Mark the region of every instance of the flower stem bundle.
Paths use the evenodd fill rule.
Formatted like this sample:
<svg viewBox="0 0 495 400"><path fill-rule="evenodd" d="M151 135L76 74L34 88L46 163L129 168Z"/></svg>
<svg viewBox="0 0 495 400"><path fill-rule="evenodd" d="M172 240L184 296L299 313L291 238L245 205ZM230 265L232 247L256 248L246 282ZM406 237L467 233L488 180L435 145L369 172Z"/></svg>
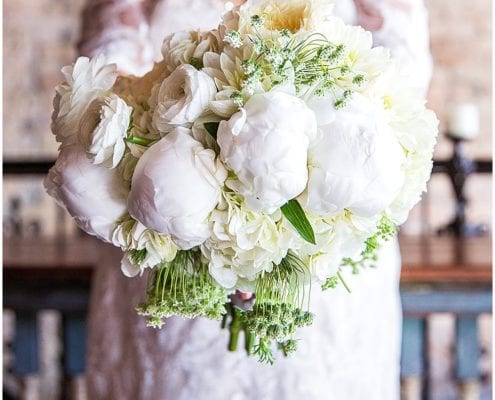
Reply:
<svg viewBox="0 0 495 400"><path fill-rule="evenodd" d="M218 320L226 313L225 306L227 295L224 289L215 284L208 272L207 268L201 261L201 254L196 251L179 251L174 261L162 263L159 267L154 269L150 277L146 301L137 308L139 314L148 317L148 326L161 327L164 323L164 319L175 315L187 318L205 317Z"/></svg>

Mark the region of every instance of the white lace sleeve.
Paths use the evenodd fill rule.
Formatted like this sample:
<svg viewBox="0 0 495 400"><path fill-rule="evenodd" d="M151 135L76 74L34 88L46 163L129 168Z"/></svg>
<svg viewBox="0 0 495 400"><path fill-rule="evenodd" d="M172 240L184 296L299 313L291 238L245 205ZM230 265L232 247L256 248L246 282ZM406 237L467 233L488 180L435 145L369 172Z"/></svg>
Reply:
<svg viewBox="0 0 495 400"><path fill-rule="evenodd" d="M121 72L138 75L142 75L151 68L153 60L153 54L149 37L149 28L142 2L138 0L88 0L87 4L83 11L81 37L78 48L81 55L92 56L103 52L110 61L116 63Z"/></svg>
<svg viewBox="0 0 495 400"><path fill-rule="evenodd" d="M426 91L432 75L432 60L429 45L429 34L427 10L422 0L355 0L358 11L362 15L366 12L368 20L372 20L372 28L375 45L385 46L391 50L392 56L408 69L412 71L417 84Z"/></svg>

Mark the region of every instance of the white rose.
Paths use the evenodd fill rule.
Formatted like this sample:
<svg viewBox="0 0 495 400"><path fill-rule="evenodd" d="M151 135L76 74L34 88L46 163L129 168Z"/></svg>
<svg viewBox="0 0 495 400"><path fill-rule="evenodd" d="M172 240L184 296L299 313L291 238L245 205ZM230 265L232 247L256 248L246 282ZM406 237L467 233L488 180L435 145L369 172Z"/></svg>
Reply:
<svg viewBox="0 0 495 400"><path fill-rule="evenodd" d="M370 101L359 94L355 93L347 106L336 113L335 121L320 128L318 137L312 144L309 151L309 176L307 189L301 197L302 202L309 211L317 215L336 214L347 209L360 216L369 217L379 213L386 209L397 195L404 181L404 175L401 167L405 159L404 152L388 126L380 117L380 111L373 107Z"/></svg>
<svg viewBox="0 0 495 400"><path fill-rule="evenodd" d="M196 70L193 66L185 64L180 66L160 84L159 88L156 92L156 97L155 101L156 105L153 116L153 122L157 129L162 132L169 132L176 126L183 126L190 125L208 109L209 102L214 98L217 90L213 79L204 72Z"/></svg>
<svg viewBox="0 0 495 400"><path fill-rule="evenodd" d="M119 243L120 247L127 251L122 260L121 267L124 274L129 277L133 277L140 273L146 268L154 268L158 263L172 261L176 256L178 248L173 242L169 235L165 236L147 228L139 222L130 219L118 225L113 234L113 243ZM143 260L137 265L133 262L130 250L146 250L146 254Z"/></svg>
<svg viewBox="0 0 495 400"><path fill-rule="evenodd" d="M207 221L208 216L218 203L222 186L227 174L225 169L212 150L206 149L197 141L190 136L190 130L185 128L177 128L148 149L138 161L133 177L128 204L131 216L149 228L154 230L161 234L170 234L178 246L183 249L188 249L200 244L209 237L209 231Z"/></svg>
<svg viewBox="0 0 495 400"><path fill-rule="evenodd" d="M79 136L80 143L85 147L91 160L95 164L101 164L106 167L111 168L115 168L119 163L123 157L126 145L124 139L125 138L129 127L132 110L123 100L114 94L97 98L91 103L81 119L80 125Z"/></svg>
<svg viewBox="0 0 495 400"><path fill-rule="evenodd" d="M86 232L108 242L113 242L112 235L116 222L122 217L126 210L127 191L116 169L110 169L92 164L81 147L77 146L67 146L62 149L55 164L51 169L44 183L47 192L66 208L69 213L75 220L78 226Z"/></svg>
<svg viewBox="0 0 495 400"><path fill-rule="evenodd" d="M237 179L230 180L226 183L230 188L243 195L247 203L251 208L271 213L303 191L307 182L307 153L309 141L316 133L316 123L314 115L300 99L282 92L270 92L252 96L242 109L229 120L220 122L217 136L222 158L225 163L236 175Z"/></svg>
<svg viewBox="0 0 495 400"><path fill-rule="evenodd" d="M64 67L62 71L65 77L65 82L56 87L56 95L53 101L54 110L52 114L52 121L51 128L56 137L57 142L61 142L63 146L77 143L77 135L80 119L86 109L92 101L103 93L109 90L114 85L117 75L115 64L107 65L104 56L98 56L90 60L88 57L79 57L76 61L74 65Z"/></svg>

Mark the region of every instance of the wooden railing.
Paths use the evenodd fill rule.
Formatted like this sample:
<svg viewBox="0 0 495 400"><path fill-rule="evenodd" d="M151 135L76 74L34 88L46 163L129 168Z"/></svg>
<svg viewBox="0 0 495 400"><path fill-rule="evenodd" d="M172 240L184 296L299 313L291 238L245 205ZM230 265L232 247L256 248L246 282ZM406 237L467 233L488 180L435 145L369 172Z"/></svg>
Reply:
<svg viewBox="0 0 495 400"><path fill-rule="evenodd" d="M453 379L459 383L459 400L479 400L480 374L478 363L480 352L477 323L479 315L492 312L492 288L491 237L461 238L436 237L401 237L400 242L403 261L401 280L401 294L404 318L403 325L401 372L404 399L429 399L429 388L427 354L427 317L435 313L453 313L456 318L456 338L452 356L455 360L455 369Z"/></svg>

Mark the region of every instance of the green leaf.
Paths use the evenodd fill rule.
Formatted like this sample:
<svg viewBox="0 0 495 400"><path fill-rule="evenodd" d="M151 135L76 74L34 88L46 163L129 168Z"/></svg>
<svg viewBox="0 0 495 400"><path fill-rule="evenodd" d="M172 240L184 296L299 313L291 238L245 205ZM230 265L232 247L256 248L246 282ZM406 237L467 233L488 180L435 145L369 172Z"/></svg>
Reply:
<svg viewBox="0 0 495 400"><path fill-rule="evenodd" d="M303 209L296 199L291 200L281 207L281 210L283 214L289 221L298 232L304 240L312 244L316 244L315 235L312 227Z"/></svg>
<svg viewBox="0 0 495 400"><path fill-rule="evenodd" d="M216 141L218 128L219 126L219 122L206 122L205 124L204 122L204 127L213 137Z"/></svg>

